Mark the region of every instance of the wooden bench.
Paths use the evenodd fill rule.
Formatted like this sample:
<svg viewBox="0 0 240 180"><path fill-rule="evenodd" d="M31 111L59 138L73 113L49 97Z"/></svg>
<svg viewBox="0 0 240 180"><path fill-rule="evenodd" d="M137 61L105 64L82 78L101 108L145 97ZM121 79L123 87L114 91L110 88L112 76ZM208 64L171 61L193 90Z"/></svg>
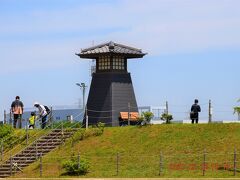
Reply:
<svg viewBox="0 0 240 180"><path fill-rule="evenodd" d="M129 119L131 121L138 121L139 115L139 113L137 112L130 112L129 115L130 116ZM128 112L120 112L120 120L124 121L128 121Z"/></svg>

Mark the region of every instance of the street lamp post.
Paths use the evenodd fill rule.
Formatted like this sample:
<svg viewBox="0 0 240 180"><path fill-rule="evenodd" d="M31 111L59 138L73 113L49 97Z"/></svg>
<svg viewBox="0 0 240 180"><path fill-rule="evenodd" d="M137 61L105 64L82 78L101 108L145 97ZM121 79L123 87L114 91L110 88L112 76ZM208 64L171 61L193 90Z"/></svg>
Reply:
<svg viewBox="0 0 240 180"><path fill-rule="evenodd" d="M81 83L80 85L80 83L76 83L76 85L80 87L81 90L82 88L83 98L83 111L87 112L86 113L86 128L88 128L88 121L87 108L85 106L85 90L87 86L86 87L85 83Z"/></svg>

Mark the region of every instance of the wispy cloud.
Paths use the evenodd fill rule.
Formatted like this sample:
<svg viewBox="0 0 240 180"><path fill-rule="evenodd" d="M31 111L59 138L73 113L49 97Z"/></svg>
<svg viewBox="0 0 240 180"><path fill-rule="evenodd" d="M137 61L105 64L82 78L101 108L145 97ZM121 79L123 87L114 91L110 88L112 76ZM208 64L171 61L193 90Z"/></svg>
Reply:
<svg viewBox="0 0 240 180"><path fill-rule="evenodd" d="M69 60L78 49L87 45L94 39L97 43L111 39L139 47L154 55L178 53L188 53L221 48L240 48L240 13L238 9L240 2L237 0L203 0L199 1L191 0L130 0L122 0L114 3L108 2L104 3L88 4L77 3L73 6L65 9L54 9L49 10L43 9L33 10L29 9L20 13L1 13L0 21L1 23L0 38L5 39L0 42L1 51L3 51L1 59L1 67L2 65L7 73L9 68L12 64L19 64L15 69L11 67L11 71L16 71L20 69L27 69L33 67L46 67L64 66L69 63ZM27 42L22 38L14 40L12 36L26 37L30 36ZM54 33L60 35L54 38ZM61 32L63 34L61 40Z"/></svg>

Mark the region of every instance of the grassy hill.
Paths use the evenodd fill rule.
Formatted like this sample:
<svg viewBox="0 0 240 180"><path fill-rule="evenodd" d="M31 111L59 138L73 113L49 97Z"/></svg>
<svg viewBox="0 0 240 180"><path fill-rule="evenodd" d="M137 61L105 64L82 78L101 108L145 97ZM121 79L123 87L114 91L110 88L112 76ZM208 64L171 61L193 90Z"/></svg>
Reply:
<svg viewBox="0 0 240 180"><path fill-rule="evenodd" d="M71 139L54 151L43 157L43 166L42 177L66 177L62 168L62 162L70 158L70 156L77 156L80 152L80 157L88 160L90 164L89 173L81 177L203 177L202 165L204 157L204 148L206 152L206 168L205 177L233 177L233 170L234 148L240 153L240 124L174 124L169 125L155 125L143 127L123 127L105 128L104 133L100 136L92 136L79 141L72 145ZM18 177L39 177L39 161L25 169L23 173L14 176ZM236 171L238 177L240 177L240 172ZM240 170L240 165L237 161L237 166ZM239 153L236 159L239 160ZM161 169L161 176L158 175Z"/></svg>

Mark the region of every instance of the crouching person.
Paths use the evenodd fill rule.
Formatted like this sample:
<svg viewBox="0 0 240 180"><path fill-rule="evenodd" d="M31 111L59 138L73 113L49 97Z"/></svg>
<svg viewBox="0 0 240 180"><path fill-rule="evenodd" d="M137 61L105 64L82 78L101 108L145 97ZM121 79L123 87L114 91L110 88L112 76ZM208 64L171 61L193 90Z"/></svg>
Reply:
<svg viewBox="0 0 240 180"><path fill-rule="evenodd" d="M31 112L31 115L29 119L29 129L34 129L35 128L35 124L36 116L35 112Z"/></svg>
<svg viewBox="0 0 240 180"><path fill-rule="evenodd" d="M47 116L48 114L46 108L45 109L44 105L42 105L37 102L34 103L34 107L36 107L38 109L39 113L39 115L42 121L41 128L44 129L46 125L47 121Z"/></svg>

